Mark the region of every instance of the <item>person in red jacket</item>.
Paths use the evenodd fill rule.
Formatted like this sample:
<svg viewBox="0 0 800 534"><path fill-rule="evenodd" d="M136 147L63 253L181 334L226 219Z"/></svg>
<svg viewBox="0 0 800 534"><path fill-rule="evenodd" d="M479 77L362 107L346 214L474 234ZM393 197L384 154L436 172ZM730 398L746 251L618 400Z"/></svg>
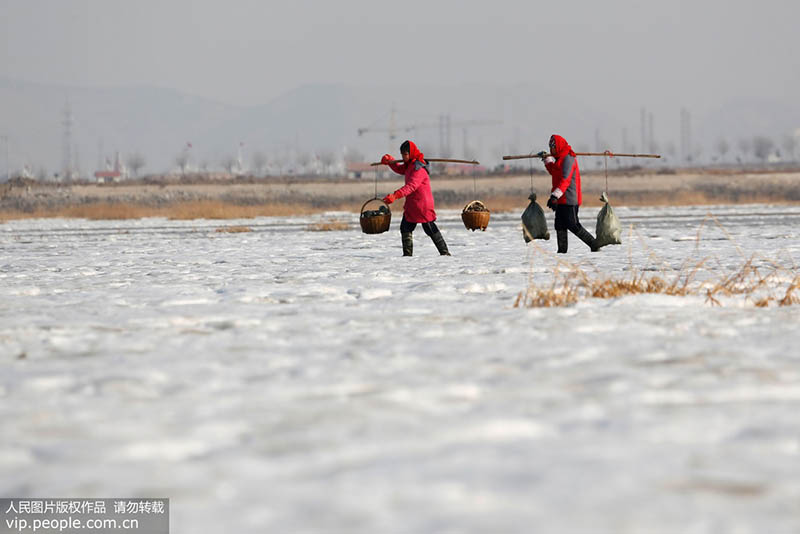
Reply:
<svg viewBox="0 0 800 534"><path fill-rule="evenodd" d="M405 176L405 185L382 199L385 203L390 204L397 199L405 197L404 212L400 227L403 252L403 256L413 256L413 240L412 233L418 223L422 225L423 230L432 240L441 255L450 255L445 241L435 222L436 216L428 169L428 163L424 160L424 156L413 142L405 140L400 147L403 163L396 163L391 155L386 154L382 157L381 162L388 165L395 172Z"/></svg>
<svg viewBox="0 0 800 534"><path fill-rule="evenodd" d="M558 253L566 253L568 248L568 229L588 245L593 252L599 249L595 239L580 223L578 216L578 211L582 201L582 197L580 173L575 153L563 137L554 134L550 137L549 144L550 154L541 153L546 168L552 178L552 186L550 198L547 202L547 206L555 211L555 227L557 238Z"/></svg>

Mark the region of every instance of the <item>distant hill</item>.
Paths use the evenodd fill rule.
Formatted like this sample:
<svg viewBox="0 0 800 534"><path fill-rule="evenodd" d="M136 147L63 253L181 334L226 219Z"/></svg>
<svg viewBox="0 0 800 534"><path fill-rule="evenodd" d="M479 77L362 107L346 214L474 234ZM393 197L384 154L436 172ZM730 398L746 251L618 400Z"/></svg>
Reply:
<svg viewBox="0 0 800 534"><path fill-rule="evenodd" d="M77 153L78 163L84 171L93 171L97 167L101 143L104 153L113 157L116 150L125 153L139 151L147 156L148 168L161 170L171 162L170 154L176 155L194 133L212 130L239 110L234 107L187 95L171 90L148 87L90 88L43 85L0 78L0 98L3 108L4 129L11 136L12 163L44 166L53 172L61 167L65 111L68 102L72 112L72 141Z"/></svg>
<svg viewBox="0 0 800 534"><path fill-rule="evenodd" d="M242 142L244 164L249 164L253 151L264 151L271 159L326 150L340 155L346 148L356 150L371 160L396 149L404 138L414 138L428 155L443 155L448 131L440 128L440 115L450 115L449 144L453 155L477 157L491 166L499 162L502 154L543 149L551 132L563 133L576 148L591 149L610 147L621 150L622 131L626 130L629 144L635 146L639 141L638 106L625 111L596 108L554 92L546 86L478 82L465 85L391 85L357 86L316 84L298 87L258 107L229 105L167 89L148 87L90 88L36 84L0 77L1 133L10 135L11 168L27 164L53 172L61 168L64 109L68 101L73 115L73 153L85 174L95 170L103 155L112 157L117 150L124 155L137 151L145 156L147 164L142 172L162 172L175 166L175 159L190 141L192 164L218 168L224 158L235 156ZM712 142L725 135L734 146L736 136L773 134L777 143L785 133L800 127L800 109L795 105L753 99L721 105L718 109L693 112L693 138L706 146L705 155L713 153ZM662 149L669 143L679 145L678 109L661 110L654 106L659 144ZM390 142L388 130L393 105L396 110L397 138ZM465 121L503 121L499 124L461 125ZM359 137L358 128L370 128Z"/></svg>

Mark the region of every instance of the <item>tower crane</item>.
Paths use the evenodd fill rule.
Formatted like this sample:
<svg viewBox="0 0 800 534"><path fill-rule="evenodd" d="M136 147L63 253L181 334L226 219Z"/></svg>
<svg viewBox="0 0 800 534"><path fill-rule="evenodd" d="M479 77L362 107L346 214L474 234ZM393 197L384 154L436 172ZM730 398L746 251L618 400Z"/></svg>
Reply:
<svg viewBox="0 0 800 534"><path fill-rule="evenodd" d="M379 127L368 127L358 128L357 132L360 137L366 133L373 133L377 132L388 133L389 152L391 153L396 147L397 132L402 131L407 132L416 130L419 126L417 125L412 125L398 126L396 118L396 108L392 106L389 119L389 124L387 128Z"/></svg>
<svg viewBox="0 0 800 534"><path fill-rule="evenodd" d="M450 114L439 114L437 123L426 123L398 126L396 119L396 108L392 106L389 121L389 126L385 128L371 127L357 128L358 136L372 132L379 132L388 133L390 152L395 148L398 130L407 132L425 128L439 128L439 149L442 157L450 157L452 153L451 148L451 132L453 127L462 128L463 138L463 145L464 157L468 149L468 128L475 126L500 125L503 121L495 120L472 120L452 121Z"/></svg>

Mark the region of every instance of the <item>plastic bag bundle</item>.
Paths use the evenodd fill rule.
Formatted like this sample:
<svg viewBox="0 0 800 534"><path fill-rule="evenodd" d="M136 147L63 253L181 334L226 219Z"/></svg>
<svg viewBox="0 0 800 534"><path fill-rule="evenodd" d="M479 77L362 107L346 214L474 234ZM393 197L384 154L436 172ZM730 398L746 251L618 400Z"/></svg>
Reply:
<svg viewBox="0 0 800 534"><path fill-rule="evenodd" d="M601 201L605 203L598 214L596 228L596 243L600 247L611 244L621 244L620 238L622 229L621 224L609 202L606 192L603 192L600 198Z"/></svg>
<svg viewBox="0 0 800 534"><path fill-rule="evenodd" d="M536 193L530 193L532 194L528 197L531 201L522 214L522 222L523 236L526 243L536 239L542 239L549 240L550 236L547 226L545 215L542 209L536 201Z"/></svg>

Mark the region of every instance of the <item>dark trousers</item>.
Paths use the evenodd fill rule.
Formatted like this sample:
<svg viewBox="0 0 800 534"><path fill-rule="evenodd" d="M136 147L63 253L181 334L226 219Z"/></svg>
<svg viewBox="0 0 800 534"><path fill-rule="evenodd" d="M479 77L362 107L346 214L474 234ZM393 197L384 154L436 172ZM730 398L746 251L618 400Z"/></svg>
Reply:
<svg viewBox="0 0 800 534"><path fill-rule="evenodd" d="M555 212L555 221L554 225L556 230L568 230L577 233L582 228L578 216L579 207L575 205L558 205Z"/></svg>
<svg viewBox="0 0 800 534"><path fill-rule="evenodd" d="M420 223L422 227L424 232L430 237L439 232L438 228L434 221L429 221L431 222ZM400 229L401 233L409 233L413 232L416 227L417 223L408 222L404 217L401 222Z"/></svg>

